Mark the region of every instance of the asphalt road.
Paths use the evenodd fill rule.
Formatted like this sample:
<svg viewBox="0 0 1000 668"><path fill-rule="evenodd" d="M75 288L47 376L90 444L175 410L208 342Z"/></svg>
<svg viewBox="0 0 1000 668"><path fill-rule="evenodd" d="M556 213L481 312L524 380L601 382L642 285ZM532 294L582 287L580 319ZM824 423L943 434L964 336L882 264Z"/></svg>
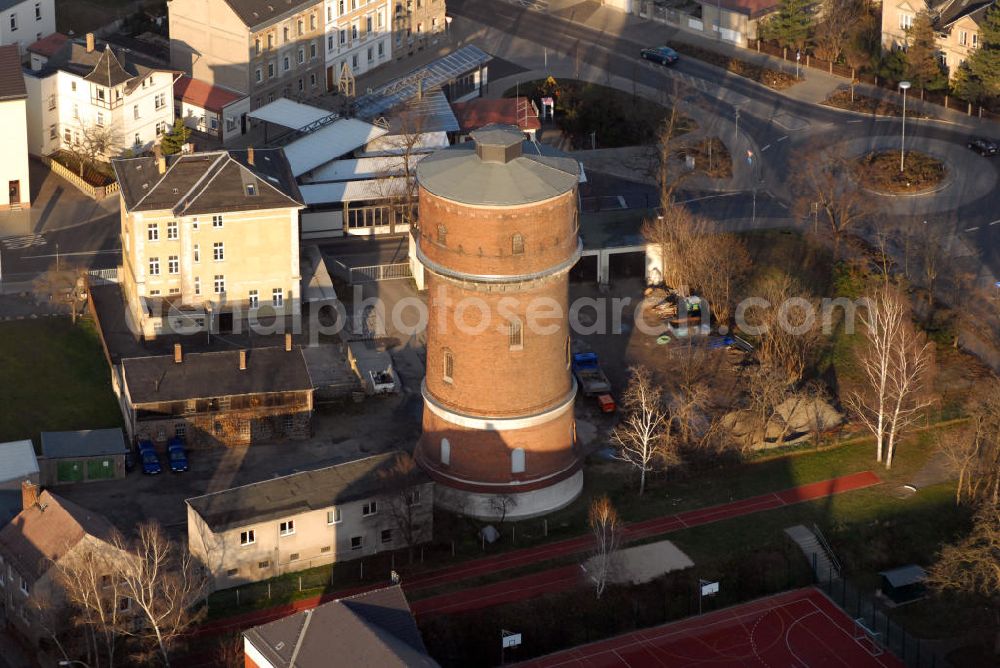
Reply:
<svg viewBox="0 0 1000 668"><path fill-rule="evenodd" d="M798 160L809 158L802 150L808 145L821 145L858 139L900 136L902 120L849 114L789 98L739 76L723 72L696 59L683 57L670 73L641 59L634 43L561 18L494 0L451 0L449 13L559 51L582 62L647 86L664 87L671 75L698 84L690 94L700 97L699 103L719 114L733 119L738 106L740 110L739 126L758 146L760 177L769 197L788 206L786 183ZM943 232L965 236L980 251L982 259L996 275L1000 272L1000 187L973 196L958 186L949 194L935 195L955 200L941 203L933 214L892 214L890 220L919 223L928 219ZM997 170L997 161L987 161L964 148L971 132L960 126L908 118L905 126L909 146L924 140L945 142L961 148L967 155L959 165L959 186L964 175L960 171ZM751 216L745 197L734 199L718 210L744 219ZM661 25L664 43L678 30ZM721 97L739 100L732 105L714 93L722 90ZM757 215L768 215L774 209L767 209ZM787 218L787 209L778 214ZM1000 136L1000 128L992 134Z"/></svg>

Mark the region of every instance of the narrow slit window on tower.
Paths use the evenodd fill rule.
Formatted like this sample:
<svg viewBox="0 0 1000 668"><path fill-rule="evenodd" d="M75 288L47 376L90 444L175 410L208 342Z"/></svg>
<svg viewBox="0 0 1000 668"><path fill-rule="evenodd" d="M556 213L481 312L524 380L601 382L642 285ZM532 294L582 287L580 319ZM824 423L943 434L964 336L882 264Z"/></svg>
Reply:
<svg viewBox="0 0 1000 668"><path fill-rule="evenodd" d="M521 320L514 319L508 323L508 336L509 350L523 350L523 332Z"/></svg>
<svg viewBox="0 0 1000 668"><path fill-rule="evenodd" d="M523 473L525 470L525 451L521 448L517 448L512 451L511 458L511 473Z"/></svg>
<svg viewBox="0 0 1000 668"><path fill-rule="evenodd" d="M512 253L515 255L524 254L524 239L522 235L518 233L515 233L512 238Z"/></svg>
<svg viewBox="0 0 1000 668"><path fill-rule="evenodd" d="M440 461L442 465L446 466L450 466L450 441L446 438L442 438L440 446Z"/></svg>
<svg viewBox="0 0 1000 668"><path fill-rule="evenodd" d="M572 364L571 342L571 338L567 335L565 346L566 357L566 361L567 369L571 368Z"/></svg>
<svg viewBox="0 0 1000 668"><path fill-rule="evenodd" d="M448 383L453 383L454 363L454 354L449 350L445 350L443 356L443 380Z"/></svg>
<svg viewBox="0 0 1000 668"><path fill-rule="evenodd" d="M439 224L437 227L437 243L442 245L446 245L447 237L447 230L445 225Z"/></svg>

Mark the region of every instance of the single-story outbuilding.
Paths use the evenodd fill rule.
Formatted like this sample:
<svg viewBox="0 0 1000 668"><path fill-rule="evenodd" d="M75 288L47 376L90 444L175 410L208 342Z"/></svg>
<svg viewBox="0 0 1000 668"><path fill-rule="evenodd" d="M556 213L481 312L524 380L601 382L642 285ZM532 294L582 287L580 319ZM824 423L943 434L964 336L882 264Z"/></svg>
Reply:
<svg viewBox="0 0 1000 668"><path fill-rule="evenodd" d="M918 565L913 564L884 571L878 573L881 579L879 592L893 603L897 605L914 601L924 597L926 592L925 582L927 575L926 571Z"/></svg>
<svg viewBox="0 0 1000 668"><path fill-rule="evenodd" d="M126 477L126 458L129 452L124 436L120 428L61 432L41 432L41 454L38 459L41 482L43 486L114 479Z"/></svg>
<svg viewBox="0 0 1000 668"><path fill-rule="evenodd" d="M175 113L184 120L185 125L193 130L213 136L224 143L241 136L246 132L246 115L250 109L248 97L240 93L187 76L182 74L174 83Z"/></svg>
<svg viewBox="0 0 1000 668"><path fill-rule="evenodd" d="M0 443L0 528L6 524L22 510L22 482L28 481L35 485L39 485L39 468L33 444L29 439L4 443Z"/></svg>

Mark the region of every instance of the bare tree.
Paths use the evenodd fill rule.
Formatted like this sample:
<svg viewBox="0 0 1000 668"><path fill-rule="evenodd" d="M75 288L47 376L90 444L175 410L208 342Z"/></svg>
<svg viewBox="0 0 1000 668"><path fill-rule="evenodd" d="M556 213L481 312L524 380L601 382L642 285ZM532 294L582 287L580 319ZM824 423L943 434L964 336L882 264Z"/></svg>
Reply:
<svg viewBox="0 0 1000 668"><path fill-rule="evenodd" d="M517 500L514 496L507 494L495 494L489 498L488 504L491 510L497 518L498 524L502 525L505 521L508 514L511 510L517 506Z"/></svg>
<svg viewBox="0 0 1000 668"><path fill-rule="evenodd" d="M672 428L683 446L692 445L704 412L709 402L710 392L704 378L709 372L709 353L705 346L697 344L693 337L689 337L684 345L671 351L671 371L665 382L669 412Z"/></svg>
<svg viewBox="0 0 1000 668"><path fill-rule="evenodd" d="M813 38L816 54L820 58L833 62L838 61L848 47L854 31L864 12L863 3L856 0L823 0L820 7L821 19L816 23Z"/></svg>
<svg viewBox="0 0 1000 668"><path fill-rule="evenodd" d="M106 162L119 151L121 143L121 134L114 125L107 125L88 122L78 119L78 128L74 133L74 139L64 147L77 163L78 175L83 178L86 167L95 165L100 162Z"/></svg>
<svg viewBox="0 0 1000 668"><path fill-rule="evenodd" d="M886 469L891 467L895 447L904 431L919 415L920 411L930 403L921 395L931 369L932 360L930 345L915 330L909 317L904 298L894 286L886 283L877 288L873 299L868 300L867 312L859 316L863 327L866 346L859 361L866 381L865 391L849 393L845 403L873 434L876 440L876 458L880 463L885 458Z"/></svg>
<svg viewBox="0 0 1000 668"><path fill-rule="evenodd" d="M822 225L833 241L835 259L839 259L839 249L843 237L859 227L861 223L874 217L878 210L874 199L863 191L852 176L853 158L839 145L811 144L803 148L795 162L798 166L792 176L790 187L795 215L803 219L813 218L817 226Z"/></svg>
<svg viewBox="0 0 1000 668"><path fill-rule="evenodd" d="M389 205L388 215L393 221L413 227L417 224L418 185L416 179L416 167L421 155L420 150L426 128L425 117L418 109L414 108L415 100L410 102L398 113L393 116L390 136L386 137L391 155L384 156L384 166L379 171L376 183L382 197Z"/></svg>
<svg viewBox="0 0 1000 668"><path fill-rule="evenodd" d="M972 530L966 538L954 544L945 546L940 552L937 562L930 568L927 583L938 591L954 591L987 599L995 616L995 626L1000 630L1000 505L986 504L977 513ZM997 631L994 643L994 652L1000 654L1000 631Z"/></svg>
<svg viewBox="0 0 1000 668"><path fill-rule="evenodd" d="M985 504L1000 506L1000 381L994 379L970 408L971 428L947 433L938 439L937 448L947 460L950 468L958 477L956 492L956 503Z"/></svg>
<svg viewBox="0 0 1000 668"><path fill-rule="evenodd" d="M602 495L591 503L588 516L590 527L595 540L593 556L587 561L587 570L588 576L595 587L596 598L600 599L606 588L608 581L613 573L622 537L622 524L616 510L607 495Z"/></svg>
<svg viewBox="0 0 1000 668"><path fill-rule="evenodd" d="M669 417L663 408L661 388L654 382L648 368L636 365L630 369L630 381L621 402L627 416L611 431L611 442L618 447L618 457L640 471L640 496L644 493L647 474L659 464L665 467L676 461L676 454L669 427Z"/></svg>
<svg viewBox="0 0 1000 668"><path fill-rule="evenodd" d="M85 281L82 271L71 269L64 269L57 267L52 267L37 276L33 281L32 287L36 297L43 297L52 303L66 305L70 309L71 321L75 324L79 309L84 300L82 298L84 291Z"/></svg>
<svg viewBox="0 0 1000 668"><path fill-rule="evenodd" d="M56 565L56 582L62 590L71 609L70 621L87 635L94 652L93 666L115 666L118 648L134 616L129 610L128 597L123 582L118 576L122 568L123 555L109 545L91 545L60 560ZM101 662L102 655L107 662Z"/></svg>
<svg viewBox="0 0 1000 668"><path fill-rule="evenodd" d="M817 301L796 281L785 272L776 272L768 275L759 285L757 301L748 303L748 307L743 311L740 324L758 337L756 353L758 361L772 381L781 383L783 387L790 388L798 384L817 353L821 338L821 331L817 324L816 314L818 310Z"/></svg>
<svg viewBox="0 0 1000 668"><path fill-rule="evenodd" d="M751 258L745 244L733 234L718 234L707 238L707 232L703 230L701 242L695 245L699 253L693 266L692 282L698 294L704 296L711 308L712 313L720 324L729 324L737 292L746 278L752 266Z"/></svg>
<svg viewBox="0 0 1000 668"><path fill-rule="evenodd" d="M114 543L126 556L121 562L119 573L122 592L129 597L143 623L133 631L141 640L148 641L156 648L166 666L170 667L170 652L184 633L200 619L203 611L194 612L194 606L207 594L208 582L202 568L185 548L170 541L156 522L147 522L137 526L137 538L131 545L119 536Z"/></svg>
<svg viewBox="0 0 1000 668"><path fill-rule="evenodd" d="M407 545L409 562L413 563L414 545L423 539L426 527L421 520L419 489L423 478L421 472L410 455L399 452L390 468L378 472L378 476L386 506L395 527Z"/></svg>

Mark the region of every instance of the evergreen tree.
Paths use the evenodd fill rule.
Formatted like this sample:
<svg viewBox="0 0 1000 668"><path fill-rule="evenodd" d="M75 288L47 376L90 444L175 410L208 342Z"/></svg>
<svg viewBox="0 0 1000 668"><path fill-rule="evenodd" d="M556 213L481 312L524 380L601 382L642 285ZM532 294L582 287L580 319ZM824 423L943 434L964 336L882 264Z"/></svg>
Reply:
<svg viewBox="0 0 1000 668"><path fill-rule="evenodd" d="M980 46L967 61L967 72L961 72L956 84L956 89L959 94L973 101L983 102L988 99L1000 97L1000 7L995 5L987 11L980 29L979 38Z"/></svg>
<svg viewBox="0 0 1000 668"><path fill-rule="evenodd" d="M803 49L807 43L813 24L813 16L810 10L815 3L811 0L781 0L777 13L765 23L763 32L766 39L775 40L780 46L792 49Z"/></svg>
<svg viewBox="0 0 1000 668"><path fill-rule="evenodd" d="M184 123L182 118L177 118L171 132L164 135L161 139L161 148L164 155L169 155L179 153L190 137L191 131Z"/></svg>
<svg viewBox="0 0 1000 668"><path fill-rule="evenodd" d="M916 17L908 35L909 46L906 55L906 63L905 72L907 77L912 80L916 87L928 90L939 90L947 87L947 80L942 66L937 56L938 52L932 20L927 12L919 12Z"/></svg>

